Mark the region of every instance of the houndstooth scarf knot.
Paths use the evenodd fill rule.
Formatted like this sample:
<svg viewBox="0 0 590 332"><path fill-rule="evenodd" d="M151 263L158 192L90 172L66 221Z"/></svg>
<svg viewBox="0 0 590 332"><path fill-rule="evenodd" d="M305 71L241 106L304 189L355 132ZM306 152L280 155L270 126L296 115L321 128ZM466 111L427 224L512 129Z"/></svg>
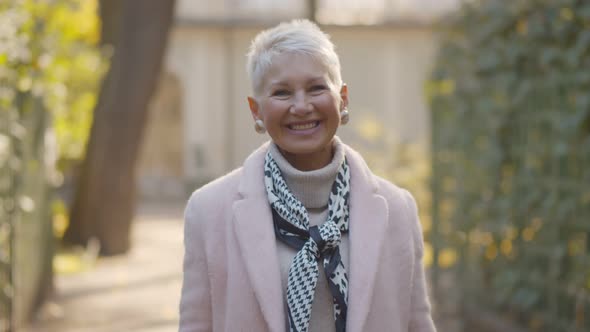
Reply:
<svg viewBox="0 0 590 332"><path fill-rule="evenodd" d="M341 232L337 225L331 221L330 222L326 222L320 226L313 226L309 228L310 237L302 249L311 252L317 261L324 255L329 254L334 251L333 250L339 246L341 239Z"/></svg>

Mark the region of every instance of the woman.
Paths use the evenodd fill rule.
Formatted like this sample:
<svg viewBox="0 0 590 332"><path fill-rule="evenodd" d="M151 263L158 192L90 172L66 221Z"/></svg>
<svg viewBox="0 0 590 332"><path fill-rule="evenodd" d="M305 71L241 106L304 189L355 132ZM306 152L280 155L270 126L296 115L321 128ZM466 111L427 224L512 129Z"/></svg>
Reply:
<svg viewBox="0 0 590 332"><path fill-rule="evenodd" d="M180 308L180 331L411 331L435 331L431 318L422 264L423 242L415 201L408 192L372 174L359 154L341 142L335 134L339 126L348 122L348 90L341 80L339 59L329 38L314 24L305 20L295 20L262 32L253 40L248 57L248 70L254 94L248 101L257 133L268 132L271 139L248 157L242 167L196 191L189 200L185 214L185 243L184 278Z"/></svg>

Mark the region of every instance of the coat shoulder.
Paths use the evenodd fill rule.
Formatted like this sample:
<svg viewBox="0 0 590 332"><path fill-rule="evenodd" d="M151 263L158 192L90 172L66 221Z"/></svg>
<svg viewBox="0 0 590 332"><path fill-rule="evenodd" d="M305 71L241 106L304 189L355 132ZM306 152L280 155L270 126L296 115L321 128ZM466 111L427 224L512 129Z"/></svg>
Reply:
<svg viewBox="0 0 590 332"><path fill-rule="evenodd" d="M377 184L377 193L381 195L385 198L389 205L402 203L403 205L407 204L409 199L414 199L408 190L398 186L395 184L387 180L375 175L376 180Z"/></svg>
<svg viewBox="0 0 590 332"><path fill-rule="evenodd" d="M403 220L407 227L412 230L413 235L419 246L422 246L422 227L418 215L418 207L415 199L409 191L392 183L391 182L380 177L376 176L378 185L378 193L384 197L391 212L394 211L391 215L399 216L401 213L404 217Z"/></svg>
<svg viewBox="0 0 590 332"><path fill-rule="evenodd" d="M185 217L191 216L197 213L203 213L206 211L218 211L234 201L238 194L238 188L242 172L242 168L240 167L227 174L216 179L206 184L192 193L187 203L185 211Z"/></svg>

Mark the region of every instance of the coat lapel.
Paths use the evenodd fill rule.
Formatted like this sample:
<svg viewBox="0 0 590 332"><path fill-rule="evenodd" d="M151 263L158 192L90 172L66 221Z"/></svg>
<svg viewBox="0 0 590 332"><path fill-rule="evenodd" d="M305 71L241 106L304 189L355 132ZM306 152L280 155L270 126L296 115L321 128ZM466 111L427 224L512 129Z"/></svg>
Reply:
<svg viewBox="0 0 590 332"><path fill-rule="evenodd" d="M271 212L264 187L263 163L267 145L265 144L248 158L244 164L242 178L239 189L242 199L236 201L233 205L235 232L252 287L270 331L285 331L285 317L279 264Z"/></svg>
<svg viewBox="0 0 590 332"><path fill-rule="evenodd" d="M371 173L360 155L348 147L346 153L351 169L350 223L350 238L349 297L347 324L347 331L362 331L370 308L374 290L375 277L380 259L382 245L388 222L388 210L386 201L382 196L377 194L377 184L375 176Z"/></svg>

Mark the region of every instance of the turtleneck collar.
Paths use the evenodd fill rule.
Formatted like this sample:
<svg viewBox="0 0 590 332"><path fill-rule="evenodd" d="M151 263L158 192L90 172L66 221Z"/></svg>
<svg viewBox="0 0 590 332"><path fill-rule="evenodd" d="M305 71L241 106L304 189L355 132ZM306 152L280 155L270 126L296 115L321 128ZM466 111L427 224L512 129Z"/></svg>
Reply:
<svg viewBox="0 0 590 332"><path fill-rule="evenodd" d="M269 150L271 154L281 171L282 175L291 191L297 199L301 201L306 208L327 208L329 197L333 182L334 182L340 167L345 157L343 146L339 138L335 136L332 142L333 146L333 156L331 162L324 167L316 170L308 171L301 171L292 166L284 157L274 142L270 144Z"/></svg>

